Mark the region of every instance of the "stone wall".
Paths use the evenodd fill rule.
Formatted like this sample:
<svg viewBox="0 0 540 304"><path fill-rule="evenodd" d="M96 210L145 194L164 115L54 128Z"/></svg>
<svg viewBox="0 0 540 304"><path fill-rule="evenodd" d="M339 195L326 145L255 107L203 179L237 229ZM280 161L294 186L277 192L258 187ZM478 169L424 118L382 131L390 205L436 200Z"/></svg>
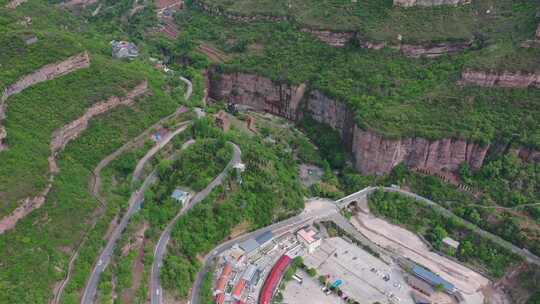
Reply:
<svg viewBox="0 0 540 304"><path fill-rule="evenodd" d="M432 6L449 5L458 5L467 4L471 3L471 0L394 0L393 2L394 6L408 7L417 6L423 6L428 7Z"/></svg>
<svg viewBox="0 0 540 304"><path fill-rule="evenodd" d="M462 72L461 78L458 82L459 85L475 85L483 87L492 87L515 88L524 88L533 87L540 88L540 75L535 73L511 72L506 71L502 72L490 72L470 70L466 70Z"/></svg>

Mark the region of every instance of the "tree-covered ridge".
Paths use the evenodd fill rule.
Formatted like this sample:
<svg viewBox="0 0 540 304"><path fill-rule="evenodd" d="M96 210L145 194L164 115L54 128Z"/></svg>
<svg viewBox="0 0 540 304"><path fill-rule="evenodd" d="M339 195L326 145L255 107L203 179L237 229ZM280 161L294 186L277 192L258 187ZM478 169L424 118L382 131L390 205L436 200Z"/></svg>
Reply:
<svg viewBox="0 0 540 304"><path fill-rule="evenodd" d="M451 137L465 138L484 143L489 143L499 140L506 141L514 135L517 139L516 143L540 148L540 132L537 123L540 119L540 91L536 89L513 89L461 87L456 84L463 70L469 67L478 65L486 57L484 51L470 51L463 54L435 59L420 59L406 58L393 49L375 50L364 50L352 45L342 49L333 48L316 40L308 34L300 32L296 26L287 22L239 24L220 17L210 17L195 10L189 10L177 15L177 21L186 33L182 41L207 41L235 56L231 61L222 65L225 72L237 71L260 74L279 82L303 83L308 81L311 89L316 89L331 97L349 104L356 113L356 121L360 127L378 132L388 137L405 137L416 136L432 139ZM524 56L518 67L537 68L539 63L533 64ZM500 69L505 67L505 57L494 57ZM528 49L524 51L538 54L539 49Z"/></svg>
<svg viewBox="0 0 540 304"><path fill-rule="evenodd" d="M219 9L224 12L244 16L260 15L265 16L285 16L293 20L301 26L319 29L339 31L358 31L363 38L374 41L398 42L399 35L405 43L414 43L480 39L495 39L512 36L517 40L531 39L534 35L534 29L536 25L535 14L538 7L536 2L531 0L521 0L517 1L507 0L478 0L466 5L454 6L419 7L405 8L393 7L393 0L372 0L360 1L338 0L311 0L289 1L283 0L271 1L249 0L194 0L191 2L200 2Z"/></svg>
<svg viewBox="0 0 540 304"><path fill-rule="evenodd" d="M249 223L249 228L254 229L266 226L277 220L292 215L303 208L303 191L298 181L296 164L289 154L283 152L279 148L265 143L258 137L250 138L240 133L228 134L225 138L238 144L242 151L242 160L246 166L246 171L241 174L241 184L239 177L233 169L229 178L222 186L217 188L202 202L196 206L178 221L173 231L162 273L162 281L165 288L173 291L174 295L182 298L186 297L200 266L199 258L208 252L227 237L235 226L243 222ZM199 139L207 137L214 138L223 138L219 132L209 125L207 121L200 121L196 127L196 133Z"/></svg>
<svg viewBox="0 0 540 304"><path fill-rule="evenodd" d="M476 267L480 267L493 277L500 278L505 274L509 267L519 264L520 258L504 248L493 242L485 239L479 235L465 227L462 223L444 216L423 202L392 192L377 191L369 197L369 207L374 214L385 217L395 224L403 225L408 229L418 233L426 238L436 250L443 251L442 239L449 236L461 242L456 252L446 251L445 253L457 257L460 261L468 263Z"/></svg>

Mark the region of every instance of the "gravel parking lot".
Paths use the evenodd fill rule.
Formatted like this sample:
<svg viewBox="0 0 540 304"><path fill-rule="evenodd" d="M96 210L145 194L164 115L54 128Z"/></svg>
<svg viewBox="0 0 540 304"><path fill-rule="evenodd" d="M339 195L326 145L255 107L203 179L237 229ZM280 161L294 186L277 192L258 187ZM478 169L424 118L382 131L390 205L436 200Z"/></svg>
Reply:
<svg viewBox="0 0 540 304"><path fill-rule="evenodd" d="M321 289L321 286L317 279L309 277L305 272L299 272L303 277L303 283L301 284L294 280L288 282L284 291L283 292L283 304L302 304L306 303L313 304L344 304L345 301L333 294L329 295L325 295Z"/></svg>
<svg viewBox="0 0 540 304"><path fill-rule="evenodd" d="M412 298L409 295L411 289L405 282L401 270L398 265L389 265L353 244L350 243L341 238L334 237L324 240L319 248L312 254L304 256L304 261L307 266L315 268L319 275L329 275L332 282L340 278L344 283L339 287L344 293L354 299L361 300L367 303L379 302L386 303L413 304Z"/></svg>

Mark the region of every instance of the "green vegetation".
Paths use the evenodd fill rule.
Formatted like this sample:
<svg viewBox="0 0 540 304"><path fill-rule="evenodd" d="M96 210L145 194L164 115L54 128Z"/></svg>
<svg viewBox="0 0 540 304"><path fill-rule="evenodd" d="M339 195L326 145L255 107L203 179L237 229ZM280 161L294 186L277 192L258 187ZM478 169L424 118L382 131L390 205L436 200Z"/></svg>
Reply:
<svg viewBox="0 0 540 304"><path fill-rule="evenodd" d="M356 121L360 128L376 131L391 138L410 136L437 139L447 137L461 137L484 143L511 137L515 133L516 143L540 148L540 135L535 123L540 119L538 108L540 92L534 89L507 89L467 87L462 88L456 85L462 70L468 67L481 68L483 64L487 68L495 66L502 69L535 71L539 63L526 58L538 58L538 49L526 49L530 56L517 55L512 57L495 55L500 50L508 53L503 45L494 44L481 51L471 51L459 55L430 60L406 58L393 49L367 50L352 46L341 49L332 48L316 40L308 34L299 32L295 25L287 22L276 23L258 22L247 24L235 23L220 17L210 17L196 10L189 10L177 15L177 22L185 31L185 38L194 41L205 41L234 56L232 60L219 67L223 72L239 71L260 74L278 82L309 83L311 89L317 89L330 97L347 103L356 114ZM233 45L246 44L245 50L233 51ZM493 58L492 62L487 63L485 58ZM531 22L531 36L534 26Z"/></svg>
<svg viewBox="0 0 540 304"><path fill-rule="evenodd" d="M432 244L434 248L441 251L445 250L441 245L442 238L447 234L456 240L460 241L460 245L456 253L456 257L461 261L469 264L475 267L481 267L490 275L497 278L503 276L509 267L519 264L521 258L492 241L486 239L469 229L461 222L443 215L425 203L413 199L397 193L378 191L369 196L369 206L371 211L375 214L386 218L396 224L404 225L406 228L418 233L423 236ZM445 252L449 255L453 252Z"/></svg>
<svg viewBox="0 0 540 304"><path fill-rule="evenodd" d="M288 217L303 207L302 191L298 181L296 164L290 155L275 147L264 144L261 138L250 138L232 131L225 138L237 143L242 151L242 160L246 165L246 170L242 175L242 183L238 185L235 173L231 175L224 185L217 188L203 201L197 205L184 216L180 218L173 230L171 239L162 272L162 281L165 288L173 291L177 297L185 297L200 267L199 258L225 239L231 232L233 227L243 221L248 221L253 229L263 227L277 220ZM211 126L211 122L207 120L201 120L195 126L195 133L199 140L206 137L215 138L223 138L217 129Z"/></svg>
<svg viewBox="0 0 540 304"><path fill-rule="evenodd" d="M459 216L475 224L480 227L497 235L521 248L526 248L536 254L540 254L540 245L537 239L540 234L540 199L538 190L540 186L539 175L540 168L538 164L522 162L519 158L512 154L508 154L488 161L480 171L473 173L466 167L461 168L461 177L465 183L471 186L478 198L471 193L460 191L455 187L445 183L436 177L422 176L408 171L402 166L396 167L384 183L389 184L398 184L409 187L412 191L439 203Z"/></svg>
<svg viewBox="0 0 540 304"><path fill-rule="evenodd" d="M485 0L473 1L470 5L457 6L447 6L427 8L395 8L391 0L372 0L362 1L332 0L303 0L294 2L283 0L272 1L238 0L202 0L202 2L218 8L225 12L238 15L283 16L293 19L301 26L339 31L358 31L362 36L372 40L397 42L397 36L401 34L406 42L416 42L450 40L467 40L479 35L491 36L516 35L529 38L533 36L535 23L534 16L537 5L534 1L517 1L505 0L501 1ZM512 27L507 25L520 22L520 26Z"/></svg>

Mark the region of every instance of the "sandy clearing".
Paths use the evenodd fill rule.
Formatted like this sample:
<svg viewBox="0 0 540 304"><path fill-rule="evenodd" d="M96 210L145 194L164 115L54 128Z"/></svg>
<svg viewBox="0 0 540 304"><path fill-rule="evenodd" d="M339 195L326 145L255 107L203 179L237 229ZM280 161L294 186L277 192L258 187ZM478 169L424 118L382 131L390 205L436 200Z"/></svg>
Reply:
<svg viewBox="0 0 540 304"><path fill-rule="evenodd" d="M430 269L448 281L452 283L465 294L474 294L490 283L489 280L480 274L458 263L436 253L431 251L422 241L417 235L405 229L387 222L368 213L359 212L358 215L351 219L351 223L363 234L372 241L383 247L388 248L400 255L410 259Z"/></svg>

